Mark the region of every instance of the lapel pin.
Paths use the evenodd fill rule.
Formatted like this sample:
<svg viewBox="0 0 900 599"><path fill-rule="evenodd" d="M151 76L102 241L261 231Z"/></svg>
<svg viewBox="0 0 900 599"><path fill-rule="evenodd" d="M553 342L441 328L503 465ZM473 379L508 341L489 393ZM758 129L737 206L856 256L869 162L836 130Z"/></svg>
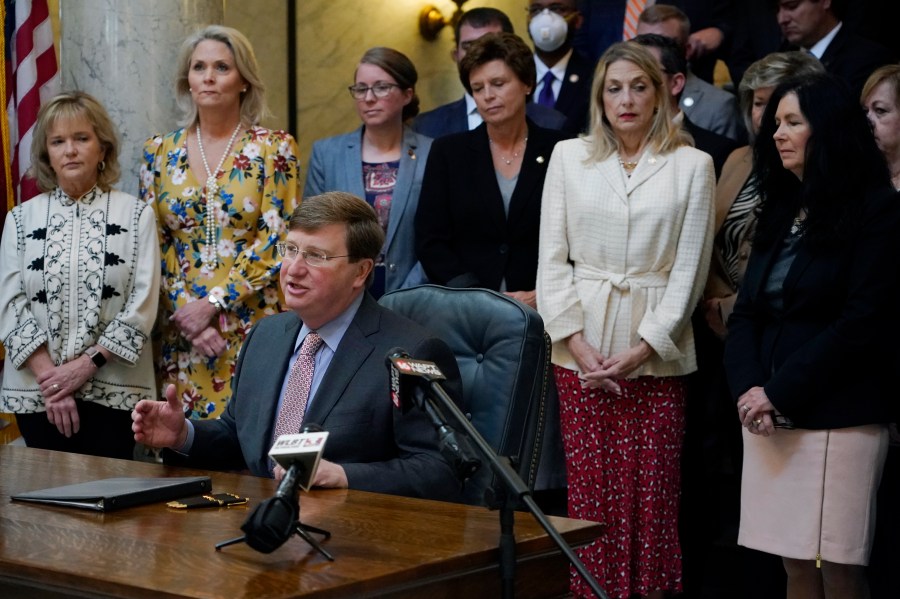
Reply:
<svg viewBox="0 0 900 599"><path fill-rule="evenodd" d="M413 149L411 148L409 149L408 150L408 154L412 160L415 160L416 159L416 155Z"/></svg>
<svg viewBox="0 0 900 599"><path fill-rule="evenodd" d="M657 161L655 157L652 157L648 159L648 163L651 165L655 165Z"/></svg>
<svg viewBox="0 0 900 599"><path fill-rule="evenodd" d="M574 73L568 77L570 83L574 84L578 82L579 80L579 75Z"/></svg>
<svg viewBox="0 0 900 599"><path fill-rule="evenodd" d="M685 107L692 107L695 102L695 100L691 97L687 97L683 99L683 103Z"/></svg>
<svg viewBox="0 0 900 599"><path fill-rule="evenodd" d="M543 156L539 156L535 159L538 164L542 164L546 161L545 160Z"/></svg>

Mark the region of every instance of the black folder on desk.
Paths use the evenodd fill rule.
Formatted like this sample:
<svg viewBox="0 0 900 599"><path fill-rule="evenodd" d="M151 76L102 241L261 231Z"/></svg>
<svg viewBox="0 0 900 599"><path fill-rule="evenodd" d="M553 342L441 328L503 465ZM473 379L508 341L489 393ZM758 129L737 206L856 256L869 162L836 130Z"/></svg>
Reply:
<svg viewBox="0 0 900 599"><path fill-rule="evenodd" d="M12 500L32 502L61 506L75 507L100 511L109 511L149 503L167 501L193 495L208 494L212 489L211 479L206 476L192 476L190 477L168 477L138 478L132 477L110 478L52 488L33 491L11 496Z"/></svg>

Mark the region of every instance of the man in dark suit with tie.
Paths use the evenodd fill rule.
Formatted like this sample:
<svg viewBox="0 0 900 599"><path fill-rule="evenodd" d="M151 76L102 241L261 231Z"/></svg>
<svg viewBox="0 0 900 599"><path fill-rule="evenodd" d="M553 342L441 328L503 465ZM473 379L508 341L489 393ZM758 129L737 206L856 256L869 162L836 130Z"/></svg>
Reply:
<svg viewBox="0 0 900 599"><path fill-rule="evenodd" d="M469 131L480 125L483 120L476 108L474 98L467 92L463 98L418 115L411 126L418 133L436 139L447 135ZM455 48L451 54L454 61L458 64L465 55L470 44L485 34L502 32L513 33L513 25L506 14L495 8L482 7L469 10L465 12L455 26ZM566 123L566 116L552 108L532 103L526 107L526 115L539 126L547 129L558 130L562 129Z"/></svg>
<svg viewBox="0 0 900 599"><path fill-rule="evenodd" d="M135 438L148 446L170 448L165 461L215 469L248 469L257 476L272 476L272 463L267 455L278 424L292 416L296 433L302 424L317 423L330 433L313 485L328 488L348 488L401 495L456 500L460 486L437 448L435 429L423 412L414 409L403 415L391 402L389 376L384 359L391 349L400 346L416 358L434 361L448 377L448 391L459 396L459 372L451 349L417 324L378 305L366 290L371 281L374 262L383 245L385 236L373 209L364 201L348 193L333 192L306 198L291 218L286 239L277 248L283 259L280 277L288 311L260 320L249 333L241 349L232 382L233 396L219 420L193 421L185 420L180 400L170 386L166 402L147 401L138 403L133 414ZM304 354L305 338L312 337L321 341L311 358ZM292 393L295 388L309 389L298 397ZM300 414L284 414L299 405ZM313 364L294 368L302 359ZM303 382L298 386L293 383L295 375ZM292 370L306 370L297 376Z"/></svg>
<svg viewBox="0 0 900 599"><path fill-rule="evenodd" d="M826 70L847 82L858 97L867 78L876 68L892 62L896 59L886 48L852 32L841 20L847 5L847 0L777 0L777 20L786 44L783 49L799 48L812 54L821 61Z"/></svg>
<svg viewBox="0 0 900 599"><path fill-rule="evenodd" d="M533 97L534 102L553 108L567 116L563 132L571 136L586 132L589 116L591 86L595 62L574 51L572 44L574 37L582 22L577 0L532 0L529 4L529 33L534 44L534 53L537 72L537 83ZM562 20L567 28L561 32L553 25Z"/></svg>

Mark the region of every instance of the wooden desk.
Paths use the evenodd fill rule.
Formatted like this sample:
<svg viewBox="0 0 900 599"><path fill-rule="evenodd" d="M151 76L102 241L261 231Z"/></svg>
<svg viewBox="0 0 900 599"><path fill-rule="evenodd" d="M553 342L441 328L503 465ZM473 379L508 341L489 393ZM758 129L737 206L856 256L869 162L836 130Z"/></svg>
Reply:
<svg viewBox="0 0 900 599"><path fill-rule="evenodd" d="M4 597L84 597L171 598L401 597L460 598L501 596L497 564L499 525L498 514L482 508L354 491L317 491L301 495L301 520L330 531L333 536L322 544L337 558L330 563L297 536L271 554L261 554L240 543L216 553L214 543L241 535L239 528L255 504L273 495L277 486L272 480L233 474L209 472L0 445L0 594ZM194 474L210 474L214 492L233 492L250 498L250 506L182 511L155 504L106 513L9 501L10 495L31 490L118 476L181 476ZM519 558L517 570L517 597L562 596L568 589L568 566L550 539L528 513L517 514L515 528ZM583 545L600 535L600 525L562 518L550 518L571 545Z"/></svg>

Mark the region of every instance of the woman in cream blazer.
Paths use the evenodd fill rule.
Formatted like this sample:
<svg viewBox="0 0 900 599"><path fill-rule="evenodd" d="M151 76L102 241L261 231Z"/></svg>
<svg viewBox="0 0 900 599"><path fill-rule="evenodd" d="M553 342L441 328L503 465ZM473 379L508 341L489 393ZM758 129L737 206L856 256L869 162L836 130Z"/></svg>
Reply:
<svg viewBox="0 0 900 599"><path fill-rule="evenodd" d="M562 429L567 461L570 516L604 523L605 536L579 553L582 559L611 597L656 596L681 590L681 556L677 532L680 466L687 374L697 369L690 314L701 296L712 246L714 172L711 157L689 146L691 140L673 120L666 89L655 57L640 45L625 43L613 45L600 60L594 78L591 137L557 143L548 168L542 202L537 290L538 308L553 342L553 360L560 399ZM575 577L571 589L576 596L588 595L588 589Z"/></svg>

